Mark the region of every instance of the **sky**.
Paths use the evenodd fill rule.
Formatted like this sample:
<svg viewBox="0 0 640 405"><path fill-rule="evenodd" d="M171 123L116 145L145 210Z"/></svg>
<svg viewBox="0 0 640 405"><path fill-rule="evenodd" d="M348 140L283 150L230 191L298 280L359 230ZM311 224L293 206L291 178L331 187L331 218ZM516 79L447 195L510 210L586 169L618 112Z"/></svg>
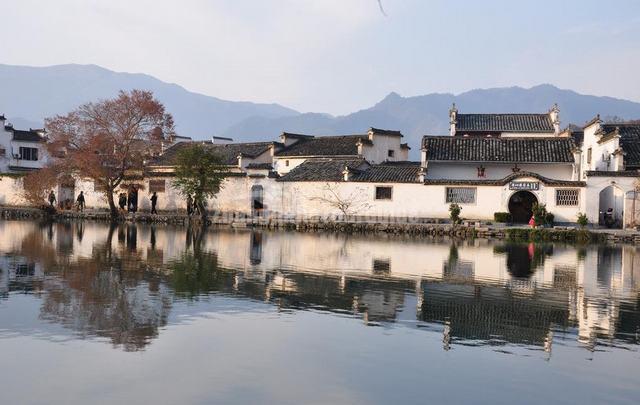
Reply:
<svg viewBox="0 0 640 405"><path fill-rule="evenodd" d="M371 106L393 91L407 97L437 92L458 93L477 88L500 87L517 85L527 87L546 83L588 94L604 95L640 101L640 0L566 0L560 1L466 0L381 0L383 14L377 0L25 0L0 0L0 39L0 64L43 66L71 63L99 65L116 71L148 74L168 82L177 83L189 90L229 100L279 103L297 110L345 114Z"/></svg>

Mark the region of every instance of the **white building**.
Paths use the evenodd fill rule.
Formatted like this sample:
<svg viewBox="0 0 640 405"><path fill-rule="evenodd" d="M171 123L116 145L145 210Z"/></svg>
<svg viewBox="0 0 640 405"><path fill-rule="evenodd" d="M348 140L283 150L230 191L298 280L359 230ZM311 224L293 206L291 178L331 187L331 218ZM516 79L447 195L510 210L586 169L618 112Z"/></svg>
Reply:
<svg viewBox="0 0 640 405"><path fill-rule="evenodd" d="M636 226L639 221L638 211L640 204L637 200L637 193L640 189L638 181L640 166L640 123L604 123L598 115L584 126L583 133L581 167L582 165L581 178L586 181L587 206L586 211L592 223L603 223L603 213L612 208L616 220L620 225L625 227Z"/></svg>
<svg viewBox="0 0 640 405"><path fill-rule="evenodd" d="M45 131L41 129L17 130L11 124L7 123L4 115L0 115L0 173L16 173L28 171L41 168L47 163L47 159Z"/></svg>
<svg viewBox="0 0 640 405"><path fill-rule="evenodd" d="M462 218L492 220L496 212L510 212L515 223L526 223L531 216L533 203L543 203L559 223L574 223L579 213L585 213L593 224L602 224L603 212L611 208L619 226L633 226L637 223L636 180L640 166L640 123L605 124L598 117L582 128L571 126L561 132L558 106L554 105L548 112L528 114L461 114L454 105L449 112L450 134L443 136L424 136L421 145L421 161L408 162L409 146L403 142L401 132L371 128L361 135L314 136L283 132L278 141L240 143L216 140L203 143L221 155L230 172L219 195L207 203L210 209L230 213L249 215L270 213L290 217L352 215L410 218L448 218L450 204L457 203L462 207ZM161 155L149 163L144 173L139 173L122 184L122 192L136 191L141 211L150 209L150 193L159 192L158 210L185 210L186 201L171 184L176 154L190 143L188 139L175 139L165 145ZM3 171L23 170L42 166L44 153L42 134L36 131L18 131L3 125L2 146L13 161L4 163ZM108 203L92 183L78 178L74 184L59 188L60 195L75 195L84 190L87 207L106 208ZM18 195L20 180L0 181L0 204L23 205ZM29 147L38 148L38 161L24 161Z"/></svg>

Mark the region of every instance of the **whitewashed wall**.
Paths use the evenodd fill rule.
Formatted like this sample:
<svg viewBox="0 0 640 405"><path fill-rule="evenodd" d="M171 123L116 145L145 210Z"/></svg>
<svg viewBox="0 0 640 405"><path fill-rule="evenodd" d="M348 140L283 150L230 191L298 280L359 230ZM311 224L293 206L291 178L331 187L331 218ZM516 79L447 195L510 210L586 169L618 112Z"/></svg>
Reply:
<svg viewBox="0 0 640 405"><path fill-rule="evenodd" d="M0 205L15 206L23 206L28 205L23 196L23 182L22 177L4 175L0 174Z"/></svg>
<svg viewBox="0 0 640 405"><path fill-rule="evenodd" d="M389 136L377 134L373 134L373 140L372 138L373 145L363 145L362 152L363 150L363 157L369 162L373 164L381 163L387 161L404 161L408 160L408 150L400 147L402 140L402 138L398 136ZM388 157L388 150L394 150L394 157Z"/></svg>
<svg viewBox="0 0 640 405"><path fill-rule="evenodd" d="M429 162L426 179L463 179L472 180L483 179L477 177L477 168L482 165L485 169L485 179L500 179L513 174L513 164L464 163L454 162L450 163L444 162ZM536 173L551 179L566 180L571 180L573 171L573 164L518 164L521 171Z"/></svg>

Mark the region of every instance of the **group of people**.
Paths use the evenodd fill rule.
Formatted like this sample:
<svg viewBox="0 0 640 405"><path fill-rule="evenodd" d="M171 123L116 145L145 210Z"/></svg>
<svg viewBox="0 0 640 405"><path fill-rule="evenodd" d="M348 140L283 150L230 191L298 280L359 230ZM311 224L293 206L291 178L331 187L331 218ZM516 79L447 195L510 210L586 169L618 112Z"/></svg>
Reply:
<svg viewBox="0 0 640 405"><path fill-rule="evenodd" d="M137 212L138 202L137 192L133 193L119 193L118 203L121 211L125 211L125 207L128 212ZM157 208L158 196L156 192L153 192L150 198L151 204L151 214L157 214Z"/></svg>
<svg viewBox="0 0 640 405"><path fill-rule="evenodd" d="M129 212L137 212L137 193L131 193L128 195L125 193L119 193L118 204L121 211L125 211L125 206ZM82 190L77 197L75 207L78 211L83 212L86 206L84 194ZM150 198L151 202L151 214L157 214L157 208L158 196L156 192L154 192ZM55 207L57 200L55 193L52 189L48 196L48 200L51 207Z"/></svg>
<svg viewBox="0 0 640 405"><path fill-rule="evenodd" d="M123 192L118 195L118 204L121 211L136 212L138 204L137 201L137 193L130 193L128 194ZM198 205L190 194L188 194L186 203L188 216L196 215L200 215L200 209ZM77 195L75 208L79 211L83 212L85 208L85 197L82 190L78 196ZM151 206L151 214L157 215L157 208L158 196L156 192L153 192L150 198ZM50 206L54 207L56 203L56 195L52 189L49 194L48 199Z"/></svg>
<svg viewBox="0 0 640 405"><path fill-rule="evenodd" d="M82 190L78 196L77 195L75 208L79 211L84 211L85 205L85 198ZM53 190L51 190L48 197L49 203L51 207L54 207L57 200L55 194Z"/></svg>

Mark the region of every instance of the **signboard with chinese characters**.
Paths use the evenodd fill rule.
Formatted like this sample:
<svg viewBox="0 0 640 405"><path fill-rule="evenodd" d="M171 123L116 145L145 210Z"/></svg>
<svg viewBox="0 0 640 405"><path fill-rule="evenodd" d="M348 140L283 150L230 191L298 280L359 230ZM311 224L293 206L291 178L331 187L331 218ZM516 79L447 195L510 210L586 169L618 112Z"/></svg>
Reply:
<svg viewBox="0 0 640 405"><path fill-rule="evenodd" d="M511 182L509 185L509 189L512 190L539 190L539 182L531 181L520 181L516 182Z"/></svg>

